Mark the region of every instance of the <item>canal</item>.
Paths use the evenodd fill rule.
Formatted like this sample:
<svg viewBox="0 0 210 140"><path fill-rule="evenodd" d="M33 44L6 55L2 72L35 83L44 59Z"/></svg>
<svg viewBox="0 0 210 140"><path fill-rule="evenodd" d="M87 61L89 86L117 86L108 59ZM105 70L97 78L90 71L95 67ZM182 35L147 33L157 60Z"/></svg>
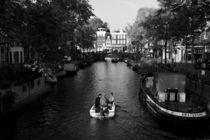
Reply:
<svg viewBox="0 0 210 140"><path fill-rule="evenodd" d="M58 84L48 95L44 100L43 104L34 105L17 115L1 120L0 131L0 139L3 140L74 140L78 139L85 140L117 140L115 139L124 140L160 140L177 139L177 140L184 139L210 139L210 134L208 134L208 127L204 129L200 129L193 131L186 129L182 129L172 126L164 126L152 117L143 104L139 102L138 96L139 88L139 76L127 67L125 63L120 63L114 64L110 62L98 62L83 70L81 70L74 76L61 78ZM93 103L95 98L98 93L104 94L105 93L114 92L115 100L117 106L116 109L116 115L114 119L100 120L90 118L89 114L89 110Z"/></svg>

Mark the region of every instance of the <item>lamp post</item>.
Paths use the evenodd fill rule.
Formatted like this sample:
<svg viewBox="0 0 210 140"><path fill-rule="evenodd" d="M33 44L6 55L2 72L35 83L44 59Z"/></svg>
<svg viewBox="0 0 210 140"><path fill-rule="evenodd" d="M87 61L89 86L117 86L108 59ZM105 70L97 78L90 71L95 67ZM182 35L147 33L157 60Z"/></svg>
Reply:
<svg viewBox="0 0 210 140"><path fill-rule="evenodd" d="M97 34L93 35L95 36L95 42L96 54L97 52L97 43L98 45L97 40Z"/></svg>
<svg viewBox="0 0 210 140"><path fill-rule="evenodd" d="M189 39L191 50L191 61L193 64L194 56L194 48L193 44L194 40L194 37L193 33L194 35L193 24L193 18L191 17L189 17L189 28L190 32Z"/></svg>
<svg viewBox="0 0 210 140"><path fill-rule="evenodd" d="M168 39L167 35L168 37L168 33L169 23L166 21L164 25L165 33L165 65L167 62L167 49Z"/></svg>

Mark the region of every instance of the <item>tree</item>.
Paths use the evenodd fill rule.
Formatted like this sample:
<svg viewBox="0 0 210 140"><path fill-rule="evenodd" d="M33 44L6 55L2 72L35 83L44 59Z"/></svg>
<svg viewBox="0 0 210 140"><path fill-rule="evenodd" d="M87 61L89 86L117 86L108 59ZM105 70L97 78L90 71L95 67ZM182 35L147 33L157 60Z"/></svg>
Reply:
<svg viewBox="0 0 210 140"><path fill-rule="evenodd" d="M169 12L173 14L174 18L172 24L169 26L174 26L173 34L173 38L176 38L176 40L182 40L186 47L185 54L186 58L185 60L187 64L188 54L188 46L191 46L193 50L193 48L195 39L199 36L206 26L207 17L210 13L210 1L206 0L200 1L202 0L174 0L170 1L164 0L159 0L161 7L160 11L163 13Z"/></svg>
<svg viewBox="0 0 210 140"><path fill-rule="evenodd" d="M66 44L67 41L71 41L75 44L74 32L76 28L85 24L88 23L90 17L93 16L92 9L87 0L36 0L34 3L30 0L2 0L0 7L0 29L4 31L8 35L7 38L8 42L20 43L26 50L31 50L36 53L38 57L44 60L52 60L57 59L56 54L58 46L60 46L64 49L68 47Z"/></svg>
<svg viewBox="0 0 210 140"><path fill-rule="evenodd" d="M98 29L99 28L104 28L108 30L109 30L108 27L108 23L103 21L99 18L98 17L95 17L91 18L87 24L80 26L75 30L75 34L76 40L77 45L84 49L89 49L94 47L94 40L95 42L97 38L96 37L96 32Z"/></svg>
<svg viewBox="0 0 210 140"><path fill-rule="evenodd" d="M97 28L104 28L108 29L108 23L107 22L103 22L102 19L101 19L97 17L94 17L89 20L89 25L95 32L99 29Z"/></svg>
<svg viewBox="0 0 210 140"><path fill-rule="evenodd" d="M147 42L148 44L149 38L148 39L146 35L146 31L144 27L143 25L142 27L142 24L150 14L151 16L155 10L156 9L146 8L142 8L140 9L139 9L137 14L135 22L131 25L128 25L126 28L126 32L127 30L128 35L130 38L133 45L134 46L136 47L136 50L139 54L139 52L143 53L142 50L143 47Z"/></svg>
<svg viewBox="0 0 210 140"><path fill-rule="evenodd" d="M94 47L94 42L96 38L95 37L95 32L93 28L88 24L84 25L80 27L78 27L75 33L76 41L77 45L81 47L79 48L85 49L89 49Z"/></svg>

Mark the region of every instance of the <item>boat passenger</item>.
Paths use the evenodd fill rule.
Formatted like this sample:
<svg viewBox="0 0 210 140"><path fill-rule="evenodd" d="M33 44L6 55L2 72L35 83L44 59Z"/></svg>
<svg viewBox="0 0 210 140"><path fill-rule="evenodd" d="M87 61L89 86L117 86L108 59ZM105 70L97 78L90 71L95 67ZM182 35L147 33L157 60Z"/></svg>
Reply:
<svg viewBox="0 0 210 140"><path fill-rule="evenodd" d="M101 108L100 110L100 106L101 96L103 95L99 94L98 95L95 100L95 112L100 112Z"/></svg>
<svg viewBox="0 0 210 140"><path fill-rule="evenodd" d="M112 105L114 101L113 91L112 93L111 91L111 93L107 95L107 93L105 96L107 104L109 109L111 109Z"/></svg>
<svg viewBox="0 0 210 140"><path fill-rule="evenodd" d="M106 99L103 95L103 98L102 96L100 101L101 109L101 113L104 117L107 112L108 114L108 105L106 101Z"/></svg>

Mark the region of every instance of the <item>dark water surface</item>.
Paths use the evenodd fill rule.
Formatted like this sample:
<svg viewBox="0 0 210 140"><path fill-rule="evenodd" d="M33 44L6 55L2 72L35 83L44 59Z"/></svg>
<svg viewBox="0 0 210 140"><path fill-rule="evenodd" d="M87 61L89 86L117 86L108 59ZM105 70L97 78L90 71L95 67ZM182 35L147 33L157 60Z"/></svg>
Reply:
<svg viewBox="0 0 210 140"><path fill-rule="evenodd" d="M80 70L77 75L60 79L58 85L49 94L44 100L44 105L36 105L17 116L2 120L0 126L0 140L11 140L9 139L18 140L75 140L79 139L84 140L168 140L172 139L183 140L187 139L191 140L195 139L199 140L204 139L210 139L210 132L208 128L205 128L193 131L186 129L181 129L175 126L164 127L161 123L154 119L145 108L143 104L139 102L138 96L139 88L139 76L131 70L123 63L114 64L110 62L99 62L101 63L96 63L89 67L83 70ZM110 92L114 92L115 100L117 106L116 109L116 115L114 119L100 120L90 118L89 114L89 110L93 103L95 98L98 93L108 93Z"/></svg>

